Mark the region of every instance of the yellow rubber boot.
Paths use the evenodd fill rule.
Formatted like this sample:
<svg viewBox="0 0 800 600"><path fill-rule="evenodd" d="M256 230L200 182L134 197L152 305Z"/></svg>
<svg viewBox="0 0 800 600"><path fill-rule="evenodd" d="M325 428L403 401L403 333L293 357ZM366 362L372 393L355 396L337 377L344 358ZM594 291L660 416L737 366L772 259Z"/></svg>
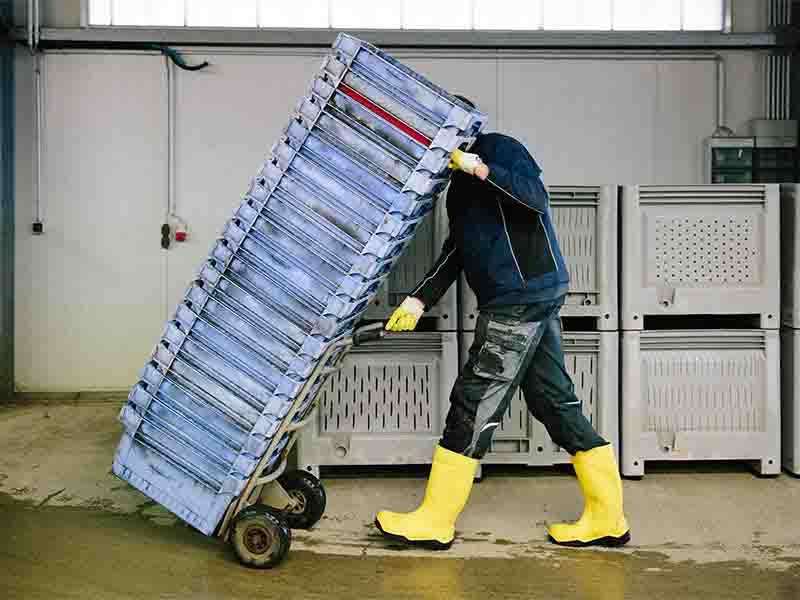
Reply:
<svg viewBox="0 0 800 600"><path fill-rule="evenodd" d="M479 461L437 446L423 502L417 509L409 513L400 513L381 511L376 516L375 525L385 536L411 544L437 550L448 550L453 543L456 521L465 506L469 496Z"/></svg>
<svg viewBox="0 0 800 600"><path fill-rule="evenodd" d="M622 485L612 446L606 445L589 451L576 453L572 460L584 498L584 512L576 523L563 523L551 525L548 530L550 541L564 546L598 546L617 547L626 544L630 539L629 527L624 515Z"/></svg>

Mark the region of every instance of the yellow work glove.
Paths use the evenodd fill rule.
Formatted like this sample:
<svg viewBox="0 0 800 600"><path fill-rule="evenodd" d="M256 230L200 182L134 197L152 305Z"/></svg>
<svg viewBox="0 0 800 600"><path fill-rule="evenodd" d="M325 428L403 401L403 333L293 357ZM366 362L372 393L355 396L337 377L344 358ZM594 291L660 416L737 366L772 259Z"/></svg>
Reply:
<svg viewBox="0 0 800 600"><path fill-rule="evenodd" d="M407 297L395 311L391 316L385 327L387 331L397 332L406 331L413 331L424 313L424 303L415 297Z"/></svg>
<svg viewBox="0 0 800 600"><path fill-rule="evenodd" d="M457 169L465 172L471 175L474 175L476 170L484 163L478 154L464 152L456 148L452 154L449 166L450 169Z"/></svg>

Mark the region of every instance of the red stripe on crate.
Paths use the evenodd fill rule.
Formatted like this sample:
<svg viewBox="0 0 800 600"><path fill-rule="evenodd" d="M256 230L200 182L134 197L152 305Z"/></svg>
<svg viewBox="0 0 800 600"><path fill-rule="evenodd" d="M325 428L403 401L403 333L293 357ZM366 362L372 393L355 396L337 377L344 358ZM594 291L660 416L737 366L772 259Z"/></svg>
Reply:
<svg viewBox="0 0 800 600"><path fill-rule="evenodd" d="M343 83L338 88L349 97L402 131L416 141L428 147L432 144L432 140L396 117L354 89Z"/></svg>

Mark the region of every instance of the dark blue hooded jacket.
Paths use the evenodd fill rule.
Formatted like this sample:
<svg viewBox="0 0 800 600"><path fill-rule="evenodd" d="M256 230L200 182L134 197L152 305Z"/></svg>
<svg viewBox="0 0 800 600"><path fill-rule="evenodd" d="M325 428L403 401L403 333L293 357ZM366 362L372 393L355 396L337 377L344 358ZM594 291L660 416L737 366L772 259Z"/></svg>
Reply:
<svg viewBox="0 0 800 600"><path fill-rule="evenodd" d="M509 136L494 133L479 136L470 151L478 154L490 169L489 179L499 187L462 172L454 172L447 195L447 208L451 233L443 246L442 254L412 295L422 300L427 307L433 306L455 280L463 269L482 309L487 308L552 300L566 293L570 278L552 225L548 194L540 177L541 169L522 144Z"/></svg>

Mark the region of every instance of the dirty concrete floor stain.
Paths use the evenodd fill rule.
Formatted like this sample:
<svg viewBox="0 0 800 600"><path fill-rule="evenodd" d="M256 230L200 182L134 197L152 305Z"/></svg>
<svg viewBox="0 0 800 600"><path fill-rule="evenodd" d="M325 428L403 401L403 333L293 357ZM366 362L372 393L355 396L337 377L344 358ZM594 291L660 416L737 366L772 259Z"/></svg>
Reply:
<svg viewBox="0 0 800 600"><path fill-rule="evenodd" d="M328 510L314 532L297 532L289 561L276 571L250 571L239 566L227 547L180 524L174 516L111 475L109 465L119 438L118 401L0 406L0 599L117 599L124 598L208 600L219 598L436 598L627 599L714 600L731 598L800 599L800 522L796 517L800 494L800 479L755 480L747 471L686 468L651 474L641 482L625 482L626 510L634 529L634 546L615 552L559 550L543 541L547 522L577 516L582 506L574 479L551 471L492 475L477 487L459 523L460 538L449 552L433 554L389 544L371 526L376 508L406 509L414 507L424 492L424 477L361 477L326 480Z"/></svg>
<svg viewBox="0 0 800 600"><path fill-rule="evenodd" d="M109 600L133 598L210 600L220 598L417 598L422 599L497 598L614 600L646 598L652 600L746 598L797 600L800 596L800 563L781 571L766 571L748 562L702 564L670 561L658 553L563 550L544 559L531 550L529 556L512 559L423 558L402 555L385 557L320 555L306 551L293 551L284 565L270 572L241 568L227 547L180 524L164 525L148 514L147 508L135 514L116 514L89 508L39 506L0 495L0 597L10 600L102 599ZM299 534L313 539L313 532Z"/></svg>

